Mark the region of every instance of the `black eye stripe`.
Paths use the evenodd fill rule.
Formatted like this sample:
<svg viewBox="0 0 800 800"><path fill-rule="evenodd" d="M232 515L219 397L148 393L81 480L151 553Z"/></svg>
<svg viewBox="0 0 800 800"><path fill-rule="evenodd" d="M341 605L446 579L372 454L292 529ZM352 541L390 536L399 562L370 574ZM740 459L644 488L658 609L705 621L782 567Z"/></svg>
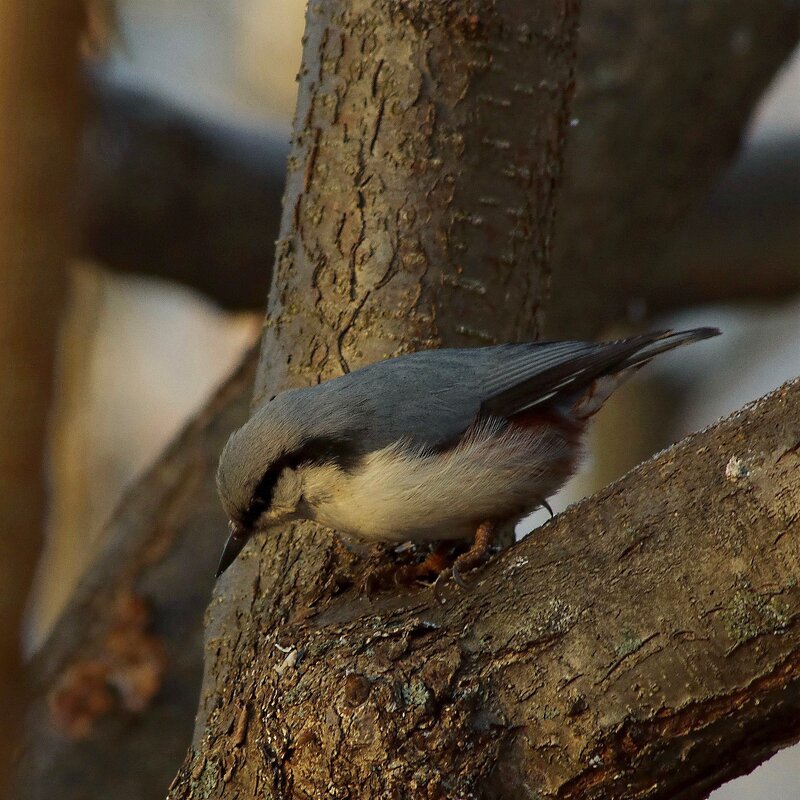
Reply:
<svg viewBox="0 0 800 800"><path fill-rule="evenodd" d="M252 528L260 515L269 507L277 480L280 473L286 465L282 463L274 465L267 470L256 487L248 507L242 517L242 523L245 528Z"/></svg>
<svg viewBox="0 0 800 800"><path fill-rule="evenodd" d="M352 446L345 440L335 440L327 438L320 438L309 441L293 452L283 455L270 465L255 488L250 502L241 519L242 525L248 529L253 527L261 515L271 504L276 484L282 472L287 468L295 469L302 464L313 462L332 462L343 468L351 461L353 454Z"/></svg>

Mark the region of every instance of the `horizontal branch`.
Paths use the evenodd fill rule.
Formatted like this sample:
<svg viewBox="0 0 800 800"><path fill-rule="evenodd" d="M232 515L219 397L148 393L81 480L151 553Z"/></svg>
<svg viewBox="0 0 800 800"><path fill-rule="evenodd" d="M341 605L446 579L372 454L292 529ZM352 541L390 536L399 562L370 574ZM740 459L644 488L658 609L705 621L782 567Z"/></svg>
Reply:
<svg viewBox="0 0 800 800"><path fill-rule="evenodd" d="M198 797L215 785L301 798L343 795L347 787L360 786L360 797L520 797L520 788L540 798L701 798L721 783L748 770L800 736L800 543L798 539L800 508L800 379L655 457L597 495L577 505L496 558L463 591L451 584L439 592L422 589L367 600L333 580L307 587L307 602L274 613L274 606L303 566L245 558L246 570L262 568L248 593L239 574L220 587L239 599L212 605L208 623L207 674L219 660L241 664L203 702L194 748L171 791L171 798ZM266 608L285 622L265 625ZM249 639L247 659L236 647Z"/></svg>

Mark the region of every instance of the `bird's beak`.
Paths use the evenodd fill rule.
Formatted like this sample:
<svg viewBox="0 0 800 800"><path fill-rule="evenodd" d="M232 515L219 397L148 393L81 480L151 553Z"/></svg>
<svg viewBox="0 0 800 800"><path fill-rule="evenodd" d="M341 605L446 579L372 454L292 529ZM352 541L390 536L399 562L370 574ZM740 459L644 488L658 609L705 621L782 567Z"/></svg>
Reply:
<svg viewBox="0 0 800 800"><path fill-rule="evenodd" d="M229 526L230 533L223 550L215 577L219 578L222 574L233 562L237 557L250 537L249 532L231 522L230 521Z"/></svg>

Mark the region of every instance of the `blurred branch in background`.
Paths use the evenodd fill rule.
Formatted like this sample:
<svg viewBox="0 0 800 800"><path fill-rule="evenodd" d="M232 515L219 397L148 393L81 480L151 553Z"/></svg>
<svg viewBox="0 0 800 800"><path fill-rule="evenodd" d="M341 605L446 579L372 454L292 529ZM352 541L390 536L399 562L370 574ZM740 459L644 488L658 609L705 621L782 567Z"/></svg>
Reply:
<svg viewBox="0 0 800 800"><path fill-rule="evenodd" d="M81 575L96 553L107 523L125 490L149 468L176 434L235 367L243 351L257 339L261 321L254 315L225 315L204 297L180 285L134 275L119 275L86 263L70 264L68 300L63 322L58 370L58 391L53 403L49 447L52 496L46 528L47 536L35 583L25 640L27 652L37 649L57 619Z"/></svg>
<svg viewBox="0 0 800 800"><path fill-rule="evenodd" d="M78 0L38 0L31 2L0 0L0 251L0 475L0 704L7 720L0 728L0 778L7 776L9 752L19 739L16 721L24 694L23 676L20 666L20 623L41 541L47 496L43 470L45 436L53 386L53 366L57 328L64 297L64 272L72 225L68 212L83 108L83 93L79 78L78 45L83 23L83 10Z"/></svg>
<svg viewBox="0 0 800 800"><path fill-rule="evenodd" d="M741 296L741 283L730 268L718 271L706 294L691 289L702 280L703 264L690 271L663 257L677 227L700 202L731 162L742 140L750 114L769 83L798 42L800 14L796 5L777 0L754 2L640 2L636 0L587 0L583 6L573 130L567 144L566 171L555 236L551 304L548 311L547 335L572 338L596 336L606 325L633 315L636 322L647 314L696 302L720 301ZM774 284L750 263L750 277L744 279L751 295L774 296ZM800 270L796 270L791 285L800 286Z"/></svg>
<svg viewBox="0 0 800 800"><path fill-rule="evenodd" d="M165 278L196 288L226 308L262 310L266 302L271 254L277 237L287 144L276 137L237 130L234 125L199 120L158 99L109 83L96 74L91 83L94 102L85 134L80 183L80 252L117 270Z"/></svg>
<svg viewBox="0 0 800 800"><path fill-rule="evenodd" d="M800 290L800 124L794 136L785 135L750 146L746 154L724 177L709 197L689 219L663 258L663 269L657 270L650 287L649 300L653 312L688 305L718 301L722 284L729 300L782 300ZM796 59L797 72L800 76L800 59ZM800 92L800 79L793 85Z"/></svg>

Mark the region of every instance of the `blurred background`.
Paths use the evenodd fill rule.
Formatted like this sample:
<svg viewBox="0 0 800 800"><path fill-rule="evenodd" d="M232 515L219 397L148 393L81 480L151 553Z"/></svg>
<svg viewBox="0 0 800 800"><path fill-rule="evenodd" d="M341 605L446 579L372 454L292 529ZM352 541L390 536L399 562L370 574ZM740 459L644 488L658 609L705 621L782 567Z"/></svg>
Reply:
<svg viewBox="0 0 800 800"><path fill-rule="evenodd" d="M16 393L47 425L27 426L7 413L8 448L29 453L28 477L43 457L48 468L35 497L21 483L4 486L3 503L22 509L8 524L5 547L29 547L33 587L23 618L24 658L34 658L55 627L79 580L102 548L106 526L118 503L257 340L268 288L299 67L305 3L294 0L87 0L88 25L73 19L80 81L71 82L69 48L54 53L43 67L23 52L18 73L9 67L12 49L24 43L24 27L6 26L6 70L14 81L30 80L23 109L34 121L0 152L10 166L6 184L17 188L8 206L39 220L14 222L15 236L0 241L8 247L39 241L47 224L66 232L49 251L3 264L8 371L30 366L30 381ZM734 159L718 168L659 232L657 258L670 269L716 281L763 273L766 290L725 305L700 305L696 291L691 308L662 310L645 298L630 298L625 314L602 332L605 338L647 327L717 325L726 335L649 367L602 411L594 430L591 460L553 504L556 511L613 480L651 454L800 374L800 194L800 52L787 50L733 138L741 141ZM800 798L800 749L794 748L712 795L717 800ZM62 154L31 175L19 166L21 147L46 145ZM748 26L734 26L725 46L745 63L759 44ZM22 614L19 592L8 588L7 628ZM42 536L14 539L41 510ZM577 143L590 119L577 113L573 123ZM52 36L69 39L62 18ZM19 187L26 181L36 189L27 198ZM621 25L612 13L597 24ZM658 158L681 158L679 146ZM698 13L702 3L688 3L686 13ZM578 162L578 170L591 173L592 163ZM535 517L520 530L524 533L542 520ZM632 215L639 198L627 202ZM69 209L65 224L59 204ZM604 80L615 81L610 66Z"/></svg>

